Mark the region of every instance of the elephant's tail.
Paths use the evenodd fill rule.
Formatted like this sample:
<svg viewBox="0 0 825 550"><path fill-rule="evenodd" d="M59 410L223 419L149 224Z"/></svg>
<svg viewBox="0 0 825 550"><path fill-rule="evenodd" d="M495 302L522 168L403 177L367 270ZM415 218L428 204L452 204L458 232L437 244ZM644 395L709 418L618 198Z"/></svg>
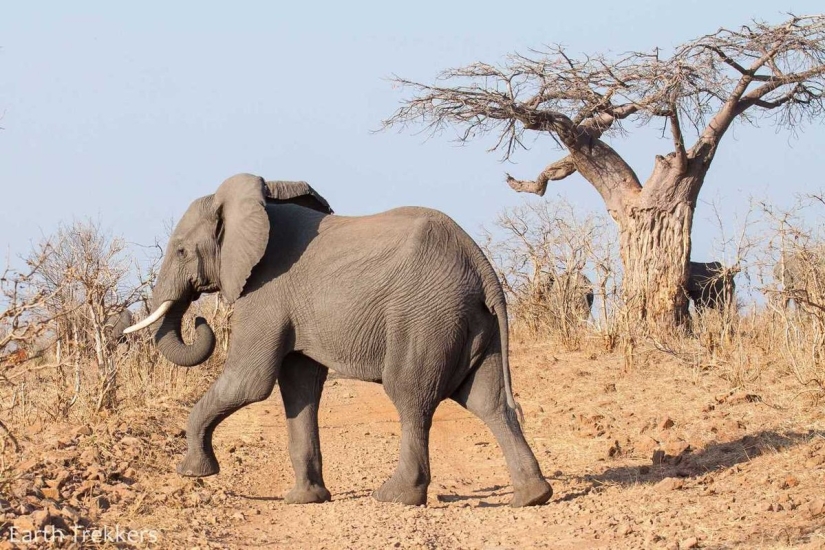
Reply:
<svg viewBox="0 0 825 550"><path fill-rule="evenodd" d="M498 322L501 346L501 352L503 373L504 389L508 407L516 412L520 424L524 422L524 415L521 407L515 399L513 394L511 376L509 365L509 338L508 321L506 303L503 292L498 284L496 286L498 296L491 296L487 295L488 299L493 298L493 303L488 303L487 305L496 317Z"/></svg>
<svg viewBox="0 0 825 550"><path fill-rule="evenodd" d="M499 330L505 396L508 407L515 412L520 423L523 423L524 419L522 408L515 400L512 388L511 374L509 364L509 335L506 299L499 280L490 262L475 242L467 236L472 243L473 257L477 271L481 277L486 307L496 316Z"/></svg>

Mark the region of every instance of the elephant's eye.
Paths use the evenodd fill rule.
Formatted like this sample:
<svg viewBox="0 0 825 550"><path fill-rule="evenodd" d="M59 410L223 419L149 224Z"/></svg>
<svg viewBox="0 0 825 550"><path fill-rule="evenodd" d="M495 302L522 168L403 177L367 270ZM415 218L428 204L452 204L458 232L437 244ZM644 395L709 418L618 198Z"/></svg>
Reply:
<svg viewBox="0 0 825 550"><path fill-rule="evenodd" d="M181 247L176 250L177 257L180 259L185 259L187 255L187 253L186 249Z"/></svg>

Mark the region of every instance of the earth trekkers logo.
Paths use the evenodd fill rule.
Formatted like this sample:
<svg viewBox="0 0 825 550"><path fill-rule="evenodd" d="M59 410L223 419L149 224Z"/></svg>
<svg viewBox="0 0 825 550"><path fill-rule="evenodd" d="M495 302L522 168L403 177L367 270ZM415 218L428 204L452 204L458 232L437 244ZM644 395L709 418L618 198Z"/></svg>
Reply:
<svg viewBox="0 0 825 550"><path fill-rule="evenodd" d="M67 530L48 525L42 529L28 530L17 529L14 525L9 528L9 541L16 544L55 543L71 542L78 543L127 543L135 545L147 545L157 543L160 538L160 531L153 529L128 529L116 524L112 526L105 525L97 528L90 528L79 525L75 525Z"/></svg>

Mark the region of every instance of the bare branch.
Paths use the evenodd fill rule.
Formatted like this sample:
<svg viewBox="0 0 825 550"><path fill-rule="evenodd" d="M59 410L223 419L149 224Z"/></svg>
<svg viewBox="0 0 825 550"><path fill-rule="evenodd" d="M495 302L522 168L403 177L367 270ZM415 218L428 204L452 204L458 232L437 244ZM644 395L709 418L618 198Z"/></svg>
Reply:
<svg viewBox="0 0 825 550"><path fill-rule="evenodd" d="M507 174L507 182L510 187L518 192L528 192L543 196L549 181L554 181L563 179L576 172L575 162L568 156L547 166L539 175L535 181L518 180Z"/></svg>
<svg viewBox="0 0 825 550"><path fill-rule="evenodd" d="M476 63L442 72L432 86L394 77L394 83L412 92L397 111L382 124L385 129L424 123L423 131L433 134L456 127L458 141L464 142L489 133L496 138L492 150L501 151L503 159L510 159L517 150L525 148L524 132L537 131L551 135L559 147L567 150L571 158L560 162L564 170L541 175L532 183L508 177L508 184L520 190L542 193L553 173L568 175L578 170L607 200L619 189L636 190L637 177L616 152L600 139L624 133L624 123L648 124L655 119L672 130L674 152L659 157L669 161L658 168L673 176L689 171L696 193L723 136L735 120L755 123L768 116L783 127L793 128L804 120L818 120L825 111L825 15L793 16L778 25L758 21L734 30L724 28L676 47L670 56L661 55L658 48L648 52L629 52L615 56L599 54L575 56L557 44L506 57L501 64Z"/></svg>
<svg viewBox="0 0 825 550"><path fill-rule="evenodd" d="M772 115L779 124L791 128L803 119L821 116L825 110L823 103L823 88L825 84L825 15L801 17L792 16L787 22L773 26L759 22L738 31L721 30L685 46L680 55L685 58L703 62L708 69L713 69L713 59L720 59L726 66L735 68L737 78L726 77L724 72L716 70L716 79L720 82L730 82L732 86L724 101L705 128L688 156L706 159L712 158L719 141L732 123L749 108L756 108L763 113L776 112ZM758 113L742 120L756 122L760 117ZM751 89L753 83L760 84Z"/></svg>
<svg viewBox="0 0 825 550"><path fill-rule="evenodd" d="M677 110L676 111L675 105L673 110L669 116L671 130L676 156L676 166L679 171L683 173L687 166L687 153L685 147Z"/></svg>

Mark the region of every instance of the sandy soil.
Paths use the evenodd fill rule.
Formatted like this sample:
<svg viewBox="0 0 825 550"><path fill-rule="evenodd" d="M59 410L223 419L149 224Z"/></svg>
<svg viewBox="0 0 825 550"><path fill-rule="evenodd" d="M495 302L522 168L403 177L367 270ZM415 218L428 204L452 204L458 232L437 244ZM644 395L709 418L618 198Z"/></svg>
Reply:
<svg viewBox="0 0 825 550"><path fill-rule="evenodd" d="M222 473L203 480L183 479L174 474L174 465L184 454L182 430L190 405L163 401L129 417L110 419L98 426L37 427L25 437L17 478L0 504L6 507L5 539L10 525L44 524L75 514L90 525L125 525L132 529L155 529L158 548L780 548L825 548L825 415L822 408L792 397L780 380L761 378L757 390L734 390L715 373L661 360L625 373L620 358L561 353L549 346L520 344L513 350L514 385L526 418L525 433L556 493L545 507L509 509L511 490L502 454L483 423L449 401L439 408L431 434L432 480L427 508L378 503L369 496L393 471L399 443L398 416L379 385L331 377L325 389L320 420L326 480L334 501L319 505L286 505L281 498L292 486L283 413L277 390L269 400L241 410L222 424L214 438Z"/></svg>

